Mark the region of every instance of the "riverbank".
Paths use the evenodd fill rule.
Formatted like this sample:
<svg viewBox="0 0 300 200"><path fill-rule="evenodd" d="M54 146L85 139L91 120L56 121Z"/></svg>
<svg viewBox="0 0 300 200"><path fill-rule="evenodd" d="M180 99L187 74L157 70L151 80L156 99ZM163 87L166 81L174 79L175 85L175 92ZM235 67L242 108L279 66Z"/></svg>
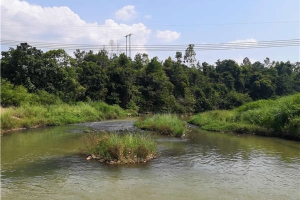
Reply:
<svg viewBox="0 0 300 200"><path fill-rule="evenodd" d="M30 128L34 128L46 126L53 126L86 122L97 121L122 118L127 116L126 111L116 105L109 105L103 102L96 102L86 103L80 102L72 105L66 104L59 104L43 106L37 105L25 105L18 107L14 107L6 108L3 110L1 108L1 134L4 134L12 130L17 130Z"/></svg>
<svg viewBox="0 0 300 200"><path fill-rule="evenodd" d="M221 110L204 112L196 115L189 120L189 123L200 126L202 129L210 131L229 132L244 133L248 133L266 136L282 137L296 140L300 140L300 94L296 94L276 99L278 100L261 100L245 104L233 110Z"/></svg>

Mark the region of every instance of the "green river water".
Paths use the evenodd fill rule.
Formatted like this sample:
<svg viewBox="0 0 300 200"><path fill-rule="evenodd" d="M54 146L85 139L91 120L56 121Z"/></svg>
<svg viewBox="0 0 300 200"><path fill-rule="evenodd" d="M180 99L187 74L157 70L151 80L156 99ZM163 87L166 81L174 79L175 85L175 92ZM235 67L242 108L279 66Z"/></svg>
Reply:
<svg viewBox="0 0 300 200"><path fill-rule="evenodd" d="M31 199L72 199L153 199L158 200L163 199L200 199L207 200L224 199L228 200L239 199L246 200L250 199L295 200L300 199L300 143L277 138L269 138L250 135L225 134L202 131L193 127L184 139L153 135L158 144L158 157L147 163L131 165L112 166L94 161L86 161L85 157L80 153L83 147L81 138L87 128L91 127L103 130L108 130L124 126L132 128L132 121L113 121L108 123L87 123L75 125L42 128L16 132L1 136L1 199Z"/></svg>

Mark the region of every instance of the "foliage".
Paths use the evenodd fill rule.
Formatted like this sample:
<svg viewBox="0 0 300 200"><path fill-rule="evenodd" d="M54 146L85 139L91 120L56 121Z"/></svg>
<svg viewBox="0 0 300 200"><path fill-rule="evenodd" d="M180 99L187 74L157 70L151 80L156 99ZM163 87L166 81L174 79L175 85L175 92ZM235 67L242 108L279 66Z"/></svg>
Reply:
<svg viewBox="0 0 300 200"><path fill-rule="evenodd" d="M177 137L181 137L185 134L186 128L185 122L181 121L176 115L168 114L157 114L146 118L140 122L136 122L135 125L140 128L143 129L159 132L159 133L167 135L171 135Z"/></svg>
<svg viewBox="0 0 300 200"><path fill-rule="evenodd" d="M156 153L156 144L152 138L148 134L134 133L87 133L82 138L86 144L88 153L102 160L102 159L106 162L114 161L114 162L123 164L126 163L134 163L143 162L154 157Z"/></svg>
<svg viewBox="0 0 300 200"><path fill-rule="evenodd" d="M190 43L184 53L177 51L175 56L176 60L169 57L164 61L160 61L157 57L150 59L147 54L137 54L133 60L124 54L117 55L111 52L111 58L105 48L98 52L75 50L73 59L62 49L52 50L44 52L26 43L22 43L16 47L1 52L1 102L2 106L18 106L26 104L35 105L47 105L63 103L73 104L80 101L89 102L95 102L102 101L111 105L118 104L121 108L145 112L151 111L163 113L167 112L174 113L191 113L219 109L231 109L254 100L268 99L300 92L300 72L299 63L281 62L272 61L267 57L263 63L258 61L252 64L246 56L241 65L232 60L218 60L212 65L205 62L196 64L194 45Z"/></svg>
<svg viewBox="0 0 300 200"><path fill-rule="evenodd" d="M8 81L4 79L1 79L1 106L5 107L14 106L27 105L25 104L36 105L46 105L57 104L62 103L61 99L57 96L53 94L51 94L43 90L39 90L34 93L28 93L27 89L23 86L22 85L18 86L15 86Z"/></svg>
<svg viewBox="0 0 300 200"><path fill-rule="evenodd" d="M23 86L15 86L8 81L4 79L1 79L1 106L5 107L10 106L19 106L24 103L30 99L30 94L28 94L27 89Z"/></svg>
<svg viewBox="0 0 300 200"><path fill-rule="evenodd" d="M196 60L195 55L196 57L196 52L194 50L194 44L189 44L185 52L184 59L185 62L191 64L189 65L194 66L194 64Z"/></svg>
<svg viewBox="0 0 300 200"><path fill-rule="evenodd" d="M300 139L299 129L300 125L299 121L300 113L300 93L288 96L273 100L263 100L247 103L231 111L211 111L198 114L193 117L189 122L193 124L200 125L204 130L227 131L250 133L254 133L264 135L279 136Z"/></svg>

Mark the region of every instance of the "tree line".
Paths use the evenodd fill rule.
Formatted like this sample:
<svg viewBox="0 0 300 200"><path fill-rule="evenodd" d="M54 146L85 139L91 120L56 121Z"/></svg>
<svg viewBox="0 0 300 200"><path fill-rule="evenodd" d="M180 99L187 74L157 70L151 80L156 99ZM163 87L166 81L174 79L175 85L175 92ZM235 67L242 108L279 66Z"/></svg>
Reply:
<svg viewBox="0 0 300 200"><path fill-rule="evenodd" d="M18 102L8 101L5 97L8 83L13 89L22 86L30 93L54 97L64 102L71 103L82 101L101 101L111 104L116 104L125 109L130 109L142 112L150 111L157 112L196 113L209 110L220 109L230 109L241 105L246 102L262 99L268 99L300 92L300 62L293 63L289 62L276 62L266 58L263 63L259 62L251 63L247 56L241 65L232 60L218 60L212 65L205 62L201 64L196 61L193 45L189 45L183 56L182 52L176 52L174 60L170 57L161 62L157 57L150 59L147 54L138 54L132 59L123 54L109 56L109 52L103 49L98 52L76 50L73 57L69 56L64 50L60 49L44 52L26 43L22 43L16 47L1 52L1 82L2 88L1 95L1 105L6 106L14 105Z"/></svg>

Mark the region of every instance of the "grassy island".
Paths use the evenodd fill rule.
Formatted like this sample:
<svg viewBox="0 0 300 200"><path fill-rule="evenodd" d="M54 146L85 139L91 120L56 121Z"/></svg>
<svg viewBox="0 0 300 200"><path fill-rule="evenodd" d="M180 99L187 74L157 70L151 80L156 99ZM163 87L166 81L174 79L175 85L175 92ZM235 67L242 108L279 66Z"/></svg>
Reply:
<svg viewBox="0 0 300 200"><path fill-rule="evenodd" d="M180 137L184 136L186 128L186 124L175 115L169 114L157 114L150 117L148 117L141 121L135 123L136 126L142 129L147 130L158 132L161 134L167 135L171 135L176 137Z"/></svg>
<svg viewBox="0 0 300 200"><path fill-rule="evenodd" d="M273 100L261 100L245 104L233 110L225 110L209 111L195 115L189 122L190 123L201 126L202 129L212 131L234 132L241 133L252 133L260 135L269 136L284 137L299 140L300 138L300 93Z"/></svg>
<svg viewBox="0 0 300 200"><path fill-rule="evenodd" d="M156 144L152 138L149 135L136 133L89 133L83 136L83 140L87 146L86 151L88 155L87 160L94 159L110 164L117 164L138 163L145 162L149 160L154 158L156 154Z"/></svg>

